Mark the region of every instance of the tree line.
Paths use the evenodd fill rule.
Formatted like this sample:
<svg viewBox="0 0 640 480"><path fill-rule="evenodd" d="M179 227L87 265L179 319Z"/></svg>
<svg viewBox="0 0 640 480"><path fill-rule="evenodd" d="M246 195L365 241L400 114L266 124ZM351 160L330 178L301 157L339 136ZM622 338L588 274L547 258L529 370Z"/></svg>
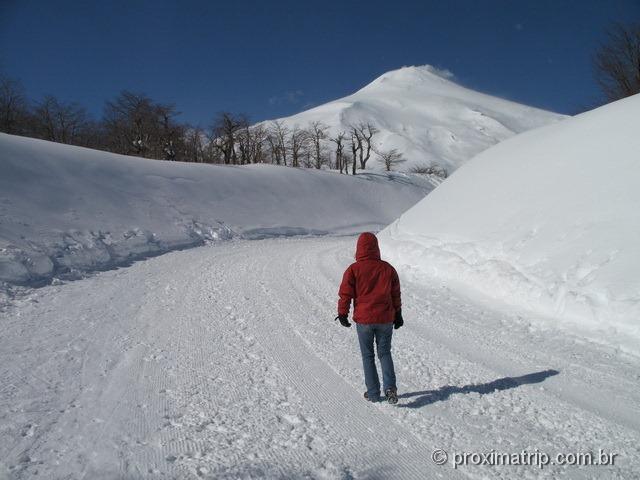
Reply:
<svg viewBox="0 0 640 480"><path fill-rule="evenodd" d="M177 121L179 113L174 105L156 102L145 94L123 91L113 99L106 102L101 120L94 120L82 106L74 102L64 102L49 94L36 103L29 101L20 82L0 75L0 131L11 134L27 136L55 142L103 150L114 153L164 160L234 165L265 163L295 167L317 168L332 168L346 174L364 170L373 155L389 170L404 160L397 149L383 150L376 147L373 140L378 130L371 122L354 124L332 136L327 125L318 121L302 126L291 126L279 120L252 125L247 115L228 112L218 112L208 129Z"/></svg>

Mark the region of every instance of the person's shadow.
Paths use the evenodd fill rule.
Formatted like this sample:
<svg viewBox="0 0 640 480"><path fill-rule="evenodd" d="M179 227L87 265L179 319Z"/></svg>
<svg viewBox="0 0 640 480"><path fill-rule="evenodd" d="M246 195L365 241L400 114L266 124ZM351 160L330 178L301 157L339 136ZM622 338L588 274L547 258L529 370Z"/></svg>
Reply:
<svg viewBox="0 0 640 480"><path fill-rule="evenodd" d="M502 390L514 388L526 384L540 383L549 377L559 374L561 372L552 369L532 373L517 377L508 377L500 378L488 383L466 385L461 387L448 385L444 386L437 390L428 390L412 392L399 395L398 398L408 398L417 397L409 402L398 405L399 407L410 408L419 408L440 401L446 400L450 395L458 393L464 394L471 393L487 394Z"/></svg>

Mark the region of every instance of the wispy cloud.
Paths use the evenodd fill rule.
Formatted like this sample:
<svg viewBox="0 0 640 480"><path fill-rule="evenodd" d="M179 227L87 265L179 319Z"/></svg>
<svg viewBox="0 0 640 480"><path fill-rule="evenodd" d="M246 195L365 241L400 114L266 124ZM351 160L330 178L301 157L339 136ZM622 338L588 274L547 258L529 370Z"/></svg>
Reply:
<svg viewBox="0 0 640 480"><path fill-rule="evenodd" d="M301 90L290 90L292 91L287 91L280 95L276 95L269 98L267 102L271 105L292 104L299 104L304 96L304 92Z"/></svg>

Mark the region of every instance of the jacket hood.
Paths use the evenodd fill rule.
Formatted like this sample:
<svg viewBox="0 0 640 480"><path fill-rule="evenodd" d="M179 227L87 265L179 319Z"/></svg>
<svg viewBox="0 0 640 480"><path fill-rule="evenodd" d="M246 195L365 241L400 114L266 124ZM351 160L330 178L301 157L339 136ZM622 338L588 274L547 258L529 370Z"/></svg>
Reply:
<svg viewBox="0 0 640 480"><path fill-rule="evenodd" d="M356 256L355 254L356 261L365 260L372 260L370 259L380 260L380 252L376 236L373 233L367 232L360 235L357 241Z"/></svg>

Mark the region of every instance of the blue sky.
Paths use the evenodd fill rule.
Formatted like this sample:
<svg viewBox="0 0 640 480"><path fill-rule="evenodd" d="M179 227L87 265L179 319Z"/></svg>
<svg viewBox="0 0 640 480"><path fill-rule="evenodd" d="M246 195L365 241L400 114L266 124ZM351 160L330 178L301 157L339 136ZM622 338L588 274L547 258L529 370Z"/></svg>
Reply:
<svg viewBox="0 0 640 480"><path fill-rule="evenodd" d="M640 0L434 1L255 1L59 1L0 0L0 72L22 81L30 97L37 99L51 93L67 101L78 101L99 117L105 100L114 97L122 88L146 93L158 101L176 104L184 120L207 127L218 110L248 113L254 121L282 116L352 93L385 72L406 65L430 64L453 71L457 81L471 88L543 108L571 114L595 104L600 97L591 70L591 57L609 22L640 21Z"/></svg>

